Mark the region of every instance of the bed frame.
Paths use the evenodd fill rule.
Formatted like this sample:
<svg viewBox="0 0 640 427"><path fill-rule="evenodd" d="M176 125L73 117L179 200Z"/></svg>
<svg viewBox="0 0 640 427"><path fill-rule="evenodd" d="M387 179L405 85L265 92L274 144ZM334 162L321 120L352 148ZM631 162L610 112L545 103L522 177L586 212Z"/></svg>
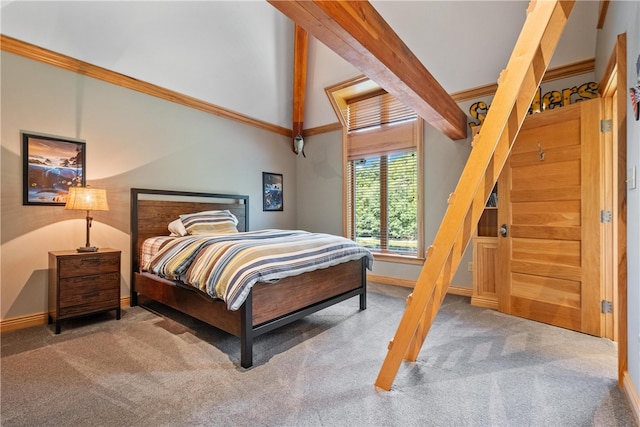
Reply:
<svg viewBox="0 0 640 427"><path fill-rule="evenodd" d="M182 214L207 210L228 209L238 218L238 231L249 231L249 196L221 194L131 188L131 306L138 306L140 296L162 303L240 338L240 364L244 369L253 365L253 338L295 321L310 314L355 296L359 296L360 310L366 310L366 269L365 258L283 279L274 284L256 283L245 302L239 310L229 311L223 301L211 298L195 288L158 277L149 273L140 272L139 255L143 241L149 237L168 234L167 225Z"/></svg>

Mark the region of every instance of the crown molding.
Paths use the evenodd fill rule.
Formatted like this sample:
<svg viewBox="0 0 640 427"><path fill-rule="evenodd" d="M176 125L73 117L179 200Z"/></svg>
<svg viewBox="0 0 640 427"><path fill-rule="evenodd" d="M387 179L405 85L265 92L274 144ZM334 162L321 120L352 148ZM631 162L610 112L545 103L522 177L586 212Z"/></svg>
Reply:
<svg viewBox="0 0 640 427"><path fill-rule="evenodd" d="M292 137L292 130L283 127L255 119L233 111L201 100L196 98L149 83L79 60L0 34L0 46L1 50L50 65L139 92L231 120L286 136Z"/></svg>
<svg viewBox="0 0 640 427"><path fill-rule="evenodd" d="M543 83L556 80L575 76L595 71L595 58L591 58L589 59L583 60L547 70L542 80ZM476 99L482 97L493 95L496 91L498 86L497 83L493 83L462 91L451 94L452 98L457 102L461 102Z"/></svg>
<svg viewBox="0 0 640 427"><path fill-rule="evenodd" d="M276 125L255 119L196 98L173 91L97 66L0 34L0 46L1 50L90 77L195 109L288 137L292 137L292 130ZM546 82L570 77L595 71L595 58L584 60L547 70L542 81ZM497 84L493 83L458 92L449 95L457 102L461 102L493 95L497 89ZM341 124L337 122L303 130L303 136L311 136L326 133L342 129Z"/></svg>

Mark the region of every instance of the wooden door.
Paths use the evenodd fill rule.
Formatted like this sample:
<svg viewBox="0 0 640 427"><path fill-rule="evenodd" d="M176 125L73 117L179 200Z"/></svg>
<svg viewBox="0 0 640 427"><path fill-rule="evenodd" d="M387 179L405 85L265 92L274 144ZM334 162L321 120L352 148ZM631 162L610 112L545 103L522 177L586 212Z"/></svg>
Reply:
<svg viewBox="0 0 640 427"><path fill-rule="evenodd" d="M499 179L499 211L498 226L506 226L506 237L498 236L498 309L502 312L598 336L601 332L600 312L601 290L601 233L600 210L601 184L599 120L600 116L600 99L594 99L527 117L513 147L511 154Z"/></svg>

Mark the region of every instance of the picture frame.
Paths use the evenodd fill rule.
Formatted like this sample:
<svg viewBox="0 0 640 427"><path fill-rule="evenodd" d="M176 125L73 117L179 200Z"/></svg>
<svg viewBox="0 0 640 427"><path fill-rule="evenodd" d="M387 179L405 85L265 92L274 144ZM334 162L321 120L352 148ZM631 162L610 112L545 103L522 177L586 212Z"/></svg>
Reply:
<svg viewBox="0 0 640 427"><path fill-rule="evenodd" d="M85 166L86 162L86 145L84 141L68 138L23 132L22 137L23 177L23 205L41 205L64 206L70 186L85 186L86 178Z"/></svg>
<svg viewBox="0 0 640 427"><path fill-rule="evenodd" d="M278 173L264 172L263 171L262 177L263 211L283 211L283 175Z"/></svg>

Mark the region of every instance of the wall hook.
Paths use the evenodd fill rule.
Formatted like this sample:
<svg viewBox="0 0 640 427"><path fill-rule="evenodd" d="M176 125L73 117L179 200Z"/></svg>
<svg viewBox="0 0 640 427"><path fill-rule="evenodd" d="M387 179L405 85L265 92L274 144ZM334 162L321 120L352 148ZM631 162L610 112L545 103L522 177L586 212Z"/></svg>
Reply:
<svg viewBox="0 0 640 427"><path fill-rule="evenodd" d="M545 153L542 149L541 147L541 143L539 143L537 144L538 148L538 152L540 160L540 161L544 161Z"/></svg>

